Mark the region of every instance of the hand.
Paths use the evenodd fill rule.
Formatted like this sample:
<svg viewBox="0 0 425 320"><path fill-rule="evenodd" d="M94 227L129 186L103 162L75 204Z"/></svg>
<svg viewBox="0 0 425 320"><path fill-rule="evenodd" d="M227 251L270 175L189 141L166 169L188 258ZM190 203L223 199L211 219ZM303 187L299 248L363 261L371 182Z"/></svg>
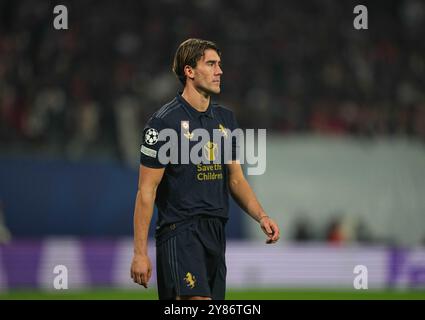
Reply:
<svg viewBox="0 0 425 320"><path fill-rule="evenodd" d="M267 244L271 244L276 242L279 240L280 234L279 228L277 224L269 217L268 216L264 216L264 217L260 219L260 224L263 231L267 236L268 237L266 241Z"/></svg>
<svg viewBox="0 0 425 320"><path fill-rule="evenodd" d="M145 255L134 255L131 266L131 277L135 283L142 285L146 288L148 287L148 283L150 279L152 271L151 261L150 260L149 256Z"/></svg>

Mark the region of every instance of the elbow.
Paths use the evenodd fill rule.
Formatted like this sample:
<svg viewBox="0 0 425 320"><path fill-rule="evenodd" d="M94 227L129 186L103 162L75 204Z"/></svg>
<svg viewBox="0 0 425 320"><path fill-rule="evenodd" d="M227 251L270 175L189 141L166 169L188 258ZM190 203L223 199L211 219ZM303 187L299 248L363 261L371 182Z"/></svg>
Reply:
<svg viewBox="0 0 425 320"><path fill-rule="evenodd" d="M239 183L240 182L236 179L229 179L229 186L231 190L235 188L237 188L237 187Z"/></svg>
<svg viewBox="0 0 425 320"><path fill-rule="evenodd" d="M239 179L234 178L230 178L229 181L229 188L232 193L233 193L240 188L242 184L244 179L242 178L243 179L237 178Z"/></svg>
<svg viewBox="0 0 425 320"><path fill-rule="evenodd" d="M156 192L157 188L156 187L148 188L139 187L138 191L138 195L137 197L140 201L140 202L144 204L153 203L155 200L156 196Z"/></svg>

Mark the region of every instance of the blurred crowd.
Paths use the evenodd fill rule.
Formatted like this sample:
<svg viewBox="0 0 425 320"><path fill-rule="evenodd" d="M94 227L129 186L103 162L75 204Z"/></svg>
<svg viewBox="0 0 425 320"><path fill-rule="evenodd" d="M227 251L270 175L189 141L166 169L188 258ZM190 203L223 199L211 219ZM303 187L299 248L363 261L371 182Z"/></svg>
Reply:
<svg viewBox="0 0 425 320"><path fill-rule="evenodd" d="M224 73L222 94L216 100L236 111L240 126L247 128L264 128L285 134L296 132L357 136L371 138L382 135L401 135L425 141L425 2L417 0L365 2L369 15L368 30L356 30L353 26L355 1L316 0L307 2L291 1L236 0L226 1L203 0L183 1L171 0L149 1L76 1L0 0L0 140L2 152L47 152L75 159L98 154L119 158L128 163L136 162L143 125L154 111L173 97L181 87L171 72L172 58L179 43L189 37L199 37L215 41L221 47ZM68 7L68 30L55 30L53 26L53 8L57 3Z"/></svg>
<svg viewBox="0 0 425 320"><path fill-rule="evenodd" d="M394 239L386 238L381 238L374 234L364 221L361 218L345 215L341 212L335 212L325 223L321 228L317 222L315 223L303 212L299 212L292 228L291 240L304 243L309 242L326 242L330 244L339 245L354 243L363 244L387 244L389 245L395 243Z"/></svg>

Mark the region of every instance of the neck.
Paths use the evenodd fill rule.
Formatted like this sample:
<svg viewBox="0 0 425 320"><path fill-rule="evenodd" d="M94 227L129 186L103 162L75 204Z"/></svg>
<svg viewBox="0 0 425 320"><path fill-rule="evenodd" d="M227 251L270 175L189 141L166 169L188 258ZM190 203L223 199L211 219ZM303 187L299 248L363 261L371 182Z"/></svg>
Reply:
<svg viewBox="0 0 425 320"><path fill-rule="evenodd" d="M200 112L205 112L208 108L210 101L210 96L207 94L196 89L192 86L185 86L182 96L193 108Z"/></svg>

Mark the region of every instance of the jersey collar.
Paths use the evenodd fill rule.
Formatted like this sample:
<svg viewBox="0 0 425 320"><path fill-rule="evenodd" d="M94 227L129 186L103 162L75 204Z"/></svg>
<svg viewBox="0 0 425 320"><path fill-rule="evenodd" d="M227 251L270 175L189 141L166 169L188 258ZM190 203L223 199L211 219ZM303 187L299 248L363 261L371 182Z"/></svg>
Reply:
<svg viewBox="0 0 425 320"><path fill-rule="evenodd" d="M202 116L206 116L210 118L214 118L213 110L212 105L211 99L208 107L206 111L205 112L201 112L192 107L182 96L182 92L179 92L176 97L177 99L181 104L181 105L189 115L192 118L198 118Z"/></svg>

